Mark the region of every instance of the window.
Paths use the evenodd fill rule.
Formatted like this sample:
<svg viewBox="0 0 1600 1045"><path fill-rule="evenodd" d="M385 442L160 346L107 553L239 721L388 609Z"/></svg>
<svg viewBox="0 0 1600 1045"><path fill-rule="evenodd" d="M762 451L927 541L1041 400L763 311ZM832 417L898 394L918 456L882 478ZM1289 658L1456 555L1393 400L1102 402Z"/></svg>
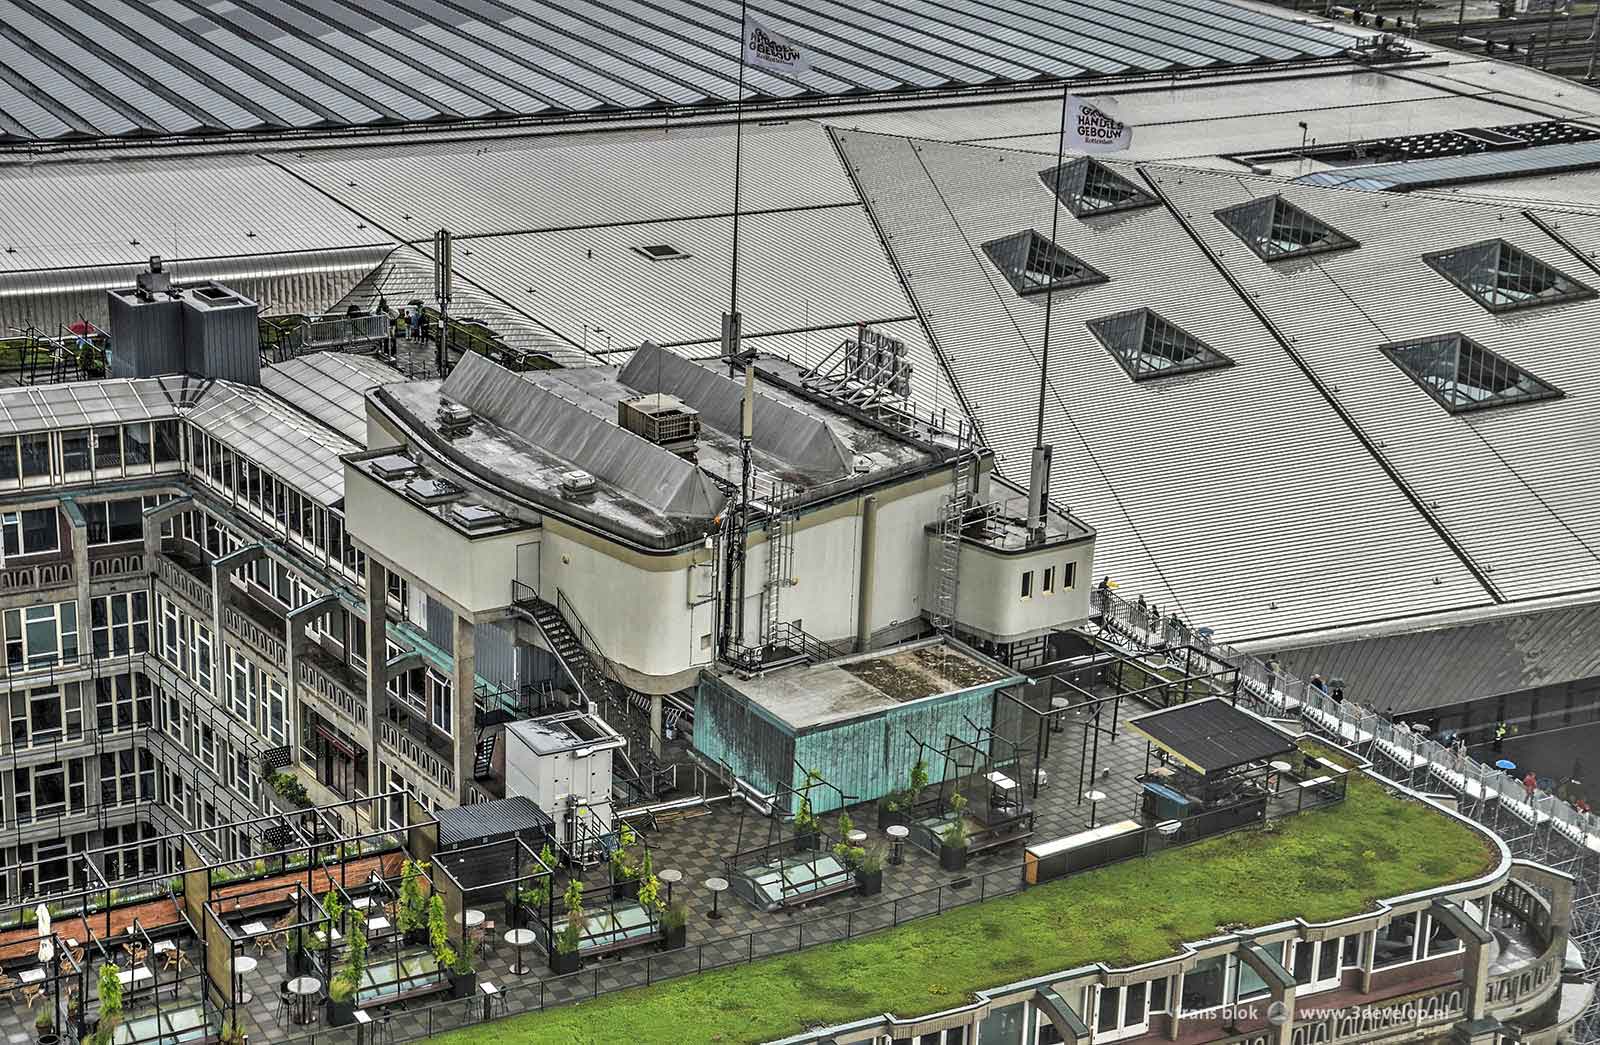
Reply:
<svg viewBox="0 0 1600 1045"><path fill-rule="evenodd" d="M268 709L267 721L269 738L276 744L281 745L287 743L285 692L283 686L271 677L267 677Z"/></svg>
<svg viewBox="0 0 1600 1045"><path fill-rule="evenodd" d="M634 252L652 261L671 260L689 258L690 254L670 244L637 245L632 248Z"/></svg>
<svg viewBox="0 0 1600 1045"><path fill-rule="evenodd" d="M1181 1010L1184 1014L1197 1013L1219 1008L1224 1004L1227 968L1229 960L1228 955L1217 955L1197 962L1194 968L1184 975L1182 982Z"/></svg>
<svg viewBox="0 0 1600 1045"><path fill-rule="evenodd" d="M121 428L117 427L95 428L92 435L93 461L96 472L101 475L120 473L122 465Z"/></svg>
<svg viewBox="0 0 1600 1045"><path fill-rule="evenodd" d="M1026 295L1107 282L1105 275L1061 248L1034 230L1027 231L983 244L982 250L1019 295Z"/></svg>
<svg viewBox="0 0 1600 1045"><path fill-rule="evenodd" d="M147 423L133 423L123 427L123 455L126 466L131 470L138 468L146 468L152 463L151 434L151 426Z"/></svg>
<svg viewBox="0 0 1600 1045"><path fill-rule="evenodd" d="M1451 250L1424 255L1423 260L1433 269L1489 311L1494 313L1590 298L1596 294L1594 290L1502 239L1493 239Z"/></svg>
<svg viewBox="0 0 1600 1045"><path fill-rule="evenodd" d="M30 690L15 690L9 696L10 731L13 747L19 749L31 746L81 738L83 734L83 713L80 684L75 682L59 687L53 686Z"/></svg>
<svg viewBox="0 0 1600 1045"><path fill-rule="evenodd" d="M1141 982L1119 987L1096 987L1098 996L1095 1007L1094 1041L1115 1040L1144 1033L1148 1029L1152 997L1151 982ZM1161 1001L1165 1004L1165 981L1159 981L1161 985Z"/></svg>
<svg viewBox="0 0 1600 1045"><path fill-rule="evenodd" d="M90 545L101 545L142 539L144 502L137 498L81 505L86 519L87 540Z"/></svg>
<svg viewBox="0 0 1600 1045"><path fill-rule="evenodd" d="M1158 203L1154 196L1099 161L1088 157L1080 157L1057 167L1039 172L1039 177L1069 211L1079 218L1149 207Z"/></svg>
<svg viewBox="0 0 1600 1045"><path fill-rule="evenodd" d="M1021 598L1030 598L1032 595L1033 579L1033 571L1026 571L1022 574L1021 581Z"/></svg>
<svg viewBox="0 0 1600 1045"><path fill-rule="evenodd" d="M1061 584L1062 591L1070 591L1075 587L1076 575L1076 562L1067 562L1062 565Z"/></svg>
<svg viewBox="0 0 1600 1045"><path fill-rule="evenodd" d="M1250 965L1238 957L1231 958L1235 978L1233 996L1235 1001L1248 1001L1266 996L1270 991L1268 985Z"/></svg>
<svg viewBox="0 0 1600 1045"><path fill-rule="evenodd" d="M78 656L77 607L73 601L4 611L7 663L11 671L75 662Z"/></svg>
<svg viewBox="0 0 1600 1045"><path fill-rule="evenodd" d="M1396 917L1387 925L1377 931L1375 938L1373 964L1374 970L1407 963L1415 959L1417 944L1417 928L1422 916L1416 912Z"/></svg>
<svg viewBox="0 0 1600 1045"><path fill-rule="evenodd" d="M181 460L181 433L180 422L176 420L165 420L153 422L155 459L157 464L167 464L176 463Z"/></svg>
<svg viewBox="0 0 1600 1045"><path fill-rule="evenodd" d="M148 595L143 590L95 598L91 600L91 626L94 655L100 657L146 653L149 647L149 626Z"/></svg>
<svg viewBox="0 0 1600 1045"><path fill-rule="evenodd" d="M18 438L14 436L2 436L0 440L0 483L12 484L18 482L21 476L18 452Z"/></svg>
<svg viewBox="0 0 1600 1045"><path fill-rule="evenodd" d="M453 716L452 683L444 679L430 669L426 673L426 683L428 694L431 719L434 726L447 734L451 734L453 729Z"/></svg>
<svg viewBox="0 0 1600 1045"><path fill-rule="evenodd" d="M154 798L155 768L153 756L148 750L141 748L100 755L101 804L111 806Z"/></svg>
<svg viewBox="0 0 1600 1045"><path fill-rule="evenodd" d="M5 513L0 519L4 532L4 549L7 557L56 552L60 550L60 534L56 508L52 507Z"/></svg>
<svg viewBox="0 0 1600 1045"><path fill-rule="evenodd" d="M1458 413L1564 396L1563 392L1460 333L1453 333L1439 337L1382 346L1380 351L1418 385L1449 412Z"/></svg>
<svg viewBox="0 0 1600 1045"><path fill-rule="evenodd" d="M151 724L154 716L154 700L150 682L143 672L96 678L95 682L96 720L98 730L104 733L120 732Z"/></svg>
<svg viewBox="0 0 1600 1045"><path fill-rule="evenodd" d="M1137 381L1230 366L1234 361L1146 307L1087 321L1088 328L1132 379Z"/></svg>
<svg viewBox="0 0 1600 1045"><path fill-rule="evenodd" d="M50 438L49 433L31 433L19 437L19 448L22 474L25 485L30 480L40 480L48 482L51 472L51 461Z"/></svg>
<svg viewBox="0 0 1600 1045"><path fill-rule="evenodd" d="M1054 592L1055 588L1055 567L1047 567L1042 571L1041 584L1041 590L1043 594L1050 594Z"/></svg>
<svg viewBox="0 0 1600 1045"><path fill-rule="evenodd" d="M1345 945L1348 938L1336 938L1317 942L1303 940L1293 941L1289 944L1291 959L1288 965L1301 994L1338 988L1345 965L1343 958L1350 951ZM1353 952L1359 956L1359 945Z"/></svg>
<svg viewBox="0 0 1600 1045"><path fill-rule="evenodd" d="M1357 242L1286 200L1280 195L1273 195L1214 212L1216 217L1263 261L1274 262L1316 253L1348 249L1359 246Z"/></svg>
<svg viewBox="0 0 1600 1045"><path fill-rule="evenodd" d="M73 429L63 431L60 436L62 455L62 470L65 475L72 475L76 473L89 473L91 466L89 429Z"/></svg>

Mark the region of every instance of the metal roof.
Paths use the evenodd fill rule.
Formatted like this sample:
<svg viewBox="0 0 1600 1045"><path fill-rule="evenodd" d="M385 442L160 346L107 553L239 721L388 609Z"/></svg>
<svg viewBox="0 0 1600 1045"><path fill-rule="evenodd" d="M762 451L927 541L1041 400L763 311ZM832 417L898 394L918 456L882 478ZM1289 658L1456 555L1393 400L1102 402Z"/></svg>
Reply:
<svg viewBox="0 0 1600 1045"><path fill-rule="evenodd" d="M1585 170L1600 167L1600 140L1591 141L1350 167L1315 172L1296 178L1298 183L1330 187L1341 187L1374 191L1411 191L1416 189L1528 176Z"/></svg>
<svg viewBox="0 0 1600 1045"><path fill-rule="evenodd" d="M518 835L530 832L548 832L554 825L553 819L527 797L508 797L457 807L440 809L437 813L440 847L448 847L494 841L509 835Z"/></svg>
<svg viewBox="0 0 1600 1045"><path fill-rule="evenodd" d="M1296 746L1289 736L1270 724L1220 698L1214 697L1190 702L1129 718L1125 723L1130 732L1143 736L1197 771L1209 774L1260 762L1294 751Z"/></svg>
<svg viewBox="0 0 1600 1045"><path fill-rule="evenodd" d="M207 384L199 379L180 377L116 379L64 384L16 387L0 390L0 434L14 434L180 417L182 409L193 406L207 390Z"/></svg>
<svg viewBox="0 0 1600 1045"><path fill-rule="evenodd" d="M361 450L360 445L308 419L263 388L218 381L211 382L188 418L225 445L281 478L286 483L325 506L337 506L344 497L344 466L339 456Z"/></svg>
<svg viewBox="0 0 1600 1045"><path fill-rule="evenodd" d="M317 352L263 367L260 380L265 388L363 447L367 444L365 393L378 385L406 380L400 372L378 359L345 353Z"/></svg>
<svg viewBox="0 0 1600 1045"><path fill-rule="evenodd" d="M1291 633L1380 618L1486 604L1491 598L1258 319L1164 206L1081 220L1062 208L1057 237L1063 247L1105 272L1108 282L1059 292L1054 297L1046 439L1055 447L1054 499L1097 526L1096 569L1123 587L1233 638ZM1045 298L1017 295L978 248L982 242L1025 228L1050 229L1055 196L1037 175L1054 164L1054 156L836 131L938 349L1006 475L1025 483L1034 436L1032 411L1016 407L1036 400ZM1135 383L1088 330L1088 321L1146 307L1233 360L1234 367ZM1223 200L1183 207L1258 269L1272 270L1210 216ZM1405 413L1445 414L1372 348L1378 364L1409 389ZM1232 183L1233 178L1172 169L1169 181ZM1336 215L1332 223L1360 240L1365 227ZM1356 259L1358 250L1316 257ZM1483 310L1446 285L1466 308ZM1344 193L1369 203L1382 197Z"/></svg>
<svg viewBox="0 0 1600 1045"><path fill-rule="evenodd" d="M1384 712L1406 713L1592 678L1600 674L1600 605L1592 603L1467 623L1454 622L1439 627L1391 635L1365 636L1346 641L1278 653L1284 668L1303 678L1313 674L1345 680L1346 698Z"/></svg>
<svg viewBox="0 0 1600 1045"><path fill-rule="evenodd" d="M635 0L495 0L473 5L419 5L392 0L363 5L337 0L253 0L220 8L190 0L84 0L47 5L31 0L0 0L0 140L38 141L276 131L653 110L733 101L739 83L737 0L662 5ZM841 96L1244 66L1339 56L1351 42L1349 35L1219 0L1101 0L1051 5L995 0L957 5L915 0L889 8L804 0L770 0L758 12L763 22L810 51L812 70L787 78L750 68L744 88L754 99Z"/></svg>

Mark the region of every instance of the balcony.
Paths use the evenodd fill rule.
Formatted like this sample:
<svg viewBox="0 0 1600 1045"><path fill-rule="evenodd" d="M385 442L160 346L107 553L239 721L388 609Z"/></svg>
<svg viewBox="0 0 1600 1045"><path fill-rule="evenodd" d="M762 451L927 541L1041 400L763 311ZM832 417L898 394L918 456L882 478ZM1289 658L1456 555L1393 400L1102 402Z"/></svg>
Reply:
<svg viewBox="0 0 1600 1045"><path fill-rule="evenodd" d="M71 586L74 582L72 563L68 561L56 561L27 565L15 565L0 569L0 595L39 591L47 589Z"/></svg>
<svg viewBox="0 0 1600 1045"><path fill-rule="evenodd" d="M208 616L212 607L211 573L209 566L198 560L181 552L165 550L156 557L156 578L169 589L189 603L191 608Z"/></svg>
<svg viewBox="0 0 1600 1045"><path fill-rule="evenodd" d="M91 552L89 560L90 581L107 581L135 577L146 573L145 558L142 548L135 548L131 550Z"/></svg>
<svg viewBox="0 0 1600 1045"><path fill-rule="evenodd" d="M407 714L396 712L391 705L390 720L381 723L380 738L386 753L394 755L450 794L454 794L454 754L451 743L428 726Z"/></svg>
<svg viewBox="0 0 1600 1045"><path fill-rule="evenodd" d="M312 642L299 652L297 659L298 682L319 698L317 703L340 721L344 728L364 737L368 731L365 676L358 674L346 663L330 655L319 645Z"/></svg>
<svg viewBox="0 0 1600 1045"><path fill-rule="evenodd" d="M223 608L223 626L228 633L241 639L249 646L273 664L282 665L286 663L286 648L284 638L286 626L283 620L249 598L239 597L225 604Z"/></svg>

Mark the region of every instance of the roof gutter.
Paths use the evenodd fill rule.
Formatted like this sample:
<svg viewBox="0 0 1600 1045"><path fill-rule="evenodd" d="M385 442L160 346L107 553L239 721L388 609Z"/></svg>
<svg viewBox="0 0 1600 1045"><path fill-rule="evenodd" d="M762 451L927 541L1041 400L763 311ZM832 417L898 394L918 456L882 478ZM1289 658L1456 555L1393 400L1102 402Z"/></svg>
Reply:
<svg viewBox="0 0 1600 1045"><path fill-rule="evenodd" d="M1507 598L1453 536L1442 521L1438 519L1392 463L1388 461L1375 442L1359 425L1352 415L1245 288L1198 233L1189 220L1172 202L1155 178L1140 164L1136 168L1150 190L1160 201L1239 299L1253 314L1370 455L1464 567L1497 604L1507 602Z"/></svg>

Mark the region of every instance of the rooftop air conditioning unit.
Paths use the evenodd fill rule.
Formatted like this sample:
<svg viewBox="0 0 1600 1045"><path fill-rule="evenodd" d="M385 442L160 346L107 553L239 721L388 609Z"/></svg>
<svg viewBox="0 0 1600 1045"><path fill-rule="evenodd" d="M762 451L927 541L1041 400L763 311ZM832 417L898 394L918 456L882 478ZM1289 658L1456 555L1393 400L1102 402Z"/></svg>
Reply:
<svg viewBox="0 0 1600 1045"><path fill-rule="evenodd" d="M596 485L594 476L585 471L575 469L562 472L559 478L560 493L568 500L583 502L592 499Z"/></svg>
<svg viewBox="0 0 1600 1045"><path fill-rule="evenodd" d="M699 412L672 395L656 393L620 401L618 405L618 425L628 431L681 456L692 457L701 431L701 422Z"/></svg>
<svg viewBox="0 0 1600 1045"><path fill-rule="evenodd" d="M475 416L471 409L461 404L446 402L442 402L437 411L437 419L440 431L448 438L453 439L466 434L470 431Z"/></svg>

